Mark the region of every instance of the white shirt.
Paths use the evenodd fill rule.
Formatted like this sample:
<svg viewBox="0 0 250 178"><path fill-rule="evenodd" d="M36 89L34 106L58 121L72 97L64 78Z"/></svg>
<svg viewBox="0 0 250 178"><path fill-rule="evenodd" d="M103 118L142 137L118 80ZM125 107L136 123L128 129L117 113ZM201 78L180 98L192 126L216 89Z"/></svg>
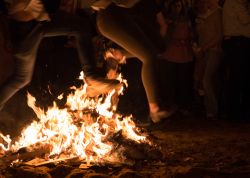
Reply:
<svg viewBox="0 0 250 178"><path fill-rule="evenodd" d="M8 5L8 11L9 15L11 15L21 11L27 11L31 12L33 17L38 21L49 21L50 19L49 15L46 11L43 4L39 1L41 0L5 0L5 1Z"/></svg>
<svg viewBox="0 0 250 178"><path fill-rule="evenodd" d="M250 7L249 9L250 3L246 0L226 0L223 7L223 32L224 36L242 36L250 38Z"/></svg>

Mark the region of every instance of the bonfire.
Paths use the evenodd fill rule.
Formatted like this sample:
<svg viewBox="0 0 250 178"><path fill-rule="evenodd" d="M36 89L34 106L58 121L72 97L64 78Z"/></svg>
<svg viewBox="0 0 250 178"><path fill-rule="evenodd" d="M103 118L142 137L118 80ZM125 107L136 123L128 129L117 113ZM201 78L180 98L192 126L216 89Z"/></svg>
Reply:
<svg viewBox="0 0 250 178"><path fill-rule="evenodd" d="M87 84L84 80L83 72L81 72L79 79L84 81L80 87L71 86L72 92L67 97L67 101L64 108L59 108L56 103L46 111L36 106L36 99L31 95L27 93L28 106L31 107L37 116L32 123L22 130L21 135L13 140L7 135L0 134L1 139L0 148L0 152L5 156L1 157L10 159L12 164L18 164L23 163L37 166L53 162L76 160L86 164L119 163L128 163L125 152L128 147L128 143L149 145L153 145L149 139L147 134L142 132L136 125L132 115L125 116L117 112L117 105L112 102L112 97L122 95L124 88L128 86L126 81L121 75L117 78L122 84L120 89L111 91L107 94L91 98L87 96L86 92ZM22 152L29 153L29 157L20 156ZM62 94L57 99L63 99Z"/></svg>

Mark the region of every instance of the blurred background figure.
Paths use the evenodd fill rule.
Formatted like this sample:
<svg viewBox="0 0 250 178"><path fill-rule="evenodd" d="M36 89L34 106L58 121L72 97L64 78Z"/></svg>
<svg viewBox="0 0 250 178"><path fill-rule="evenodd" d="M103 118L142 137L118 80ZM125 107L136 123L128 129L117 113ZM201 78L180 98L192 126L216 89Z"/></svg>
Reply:
<svg viewBox="0 0 250 178"><path fill-rule="evenodd" d="M192 45L194 34L191 21L189 16L187 12L187 8L182 0L171 0L168 4L164 14L166 19L167 25L167 30L165 38L166 48L160 57L161 57L160 69L161 85L161 89L163 90L163 94L164 100L167 104L172 106L177 105L180 111L184 114L188 114L193 97L193 58Z"/></svg>
<svg viewBox="0 0 250 178"><path fill-rule="evenodd" d="M195 76L195 88L198 93L204 90L204 102L206 113L206 117L211 119L215 119L218 115L219 105L218 96L219 98L219 72L222 56L221 42L222 40L222 23L221 8L219 8L217 3L213 0L196 0L195 5L197 10L196 25L196 30L198 37L198 46L194 46L194 50L196 55Z"/></svg>
<svg viewBox="0 0 250 178"><path fill-rule="evenodd" d="M225 0L223 8L223 33L224 37L223 44L223 48L225 56L225 62L228 68L228 84L227 88L228 90L227 102L228 106L228 115L230 119L238 120L239 119L249 119L250 99L250 87L249 83L250 79L250 69L249 71L250 63L250 4L249 0Z"/></svg>

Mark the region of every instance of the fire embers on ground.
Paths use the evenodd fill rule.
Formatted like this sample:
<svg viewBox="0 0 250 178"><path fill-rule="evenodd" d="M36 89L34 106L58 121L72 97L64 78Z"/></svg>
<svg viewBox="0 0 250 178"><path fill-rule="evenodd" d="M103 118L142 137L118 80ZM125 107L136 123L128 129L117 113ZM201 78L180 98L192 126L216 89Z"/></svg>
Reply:
<svg viewBox="0 0 250 178"><path fill-rule="evenodd" d="M67 100L65 108L61 109L56 104L52 107L45 111L35 105L36 99L28 93L28 104L37 115L37 119L33 121L30 125L24 128L19 138L12 140L8 135L6 136L0 133L0 147L1 157L0 161L1 165L10 166L14 169L16 167L25 165L34 166L44 166L44 165L65 163L71 165L79 165L80 169L96 165L135 165L136 160L159 160L162 156L156 145L152 141L147 133L135 126L132 116L123 116L115 111L117 102L113 103L114 98L122 94L123 86L119 91L114 90L107 94L93 98L89 98L86 94L86 90L87 84L85 84L79 88L71 87L75 91L67 96ZM120 81L126 84L126 81L120 77ZM59 95L57 99L63 99ZM83 79L82 74L80 79Z"/></svg>

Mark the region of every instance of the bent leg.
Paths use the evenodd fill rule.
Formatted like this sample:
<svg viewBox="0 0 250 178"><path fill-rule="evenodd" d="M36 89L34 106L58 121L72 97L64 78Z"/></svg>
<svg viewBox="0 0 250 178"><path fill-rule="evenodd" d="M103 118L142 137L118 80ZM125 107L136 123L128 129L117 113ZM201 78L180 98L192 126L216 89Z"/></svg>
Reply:
<svg viewBox="0 0 250 178"><path fill-rule="evenodd" d="M1 87L0 92L0 106L2 106L17 92L25 86L31 81L33 73L35 63L36 59L37 50L39 46L41 39L42 39L41 26L39 23L27 36L25 39L17 44L14 44L14 49L13 54L15 62L15 67L13 76Z"/></svg>
<svg viewBox="0 0 250 178"><path fill-rule="evenodd" d="M156 51L154 47L150 41L144 33L129 15L120 8L112 6L104 10L98 11L97 22L97 26L100 33L109 39L113 41L126 50L134 56L141 60L143 64L142 69L142 79L147 96L149 102L157 102L156 81L155 77L156 71L155 72L156 58Z"/></svg>

